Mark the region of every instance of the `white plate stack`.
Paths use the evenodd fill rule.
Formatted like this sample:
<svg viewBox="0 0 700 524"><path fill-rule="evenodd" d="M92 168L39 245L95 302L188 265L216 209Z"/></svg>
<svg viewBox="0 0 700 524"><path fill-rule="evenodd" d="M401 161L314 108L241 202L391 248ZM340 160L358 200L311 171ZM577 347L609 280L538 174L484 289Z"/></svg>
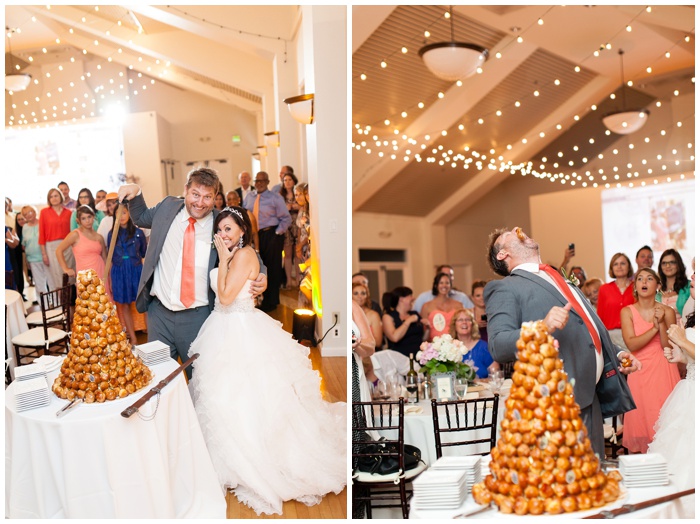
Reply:
<svg viewBox="0 0 700 524"><path fill-rule="evenodd" d="M137 356L140 357L145 365L150 366L166 362L170 359L170 347L161 341L153 341L145 344L135 346Z"/></svg>
<svg viewBox="0 0 700 524"><path fill-rule="evenodd" d="M46 383L47 377L47 371L42 363L38 363L38 359L31 364L15 367L15 379L19 381L26 381L38 378L42 378Z"/></svg>
<svg viewBox="0 0 700 524"><path fill-rule="evenodd" d="M460 470L466 472L467 489L470 491L474 483L482 482L481 455L472 455L470 456L444 456L437 460L431 467L431 469L438 470Z"/></svg>
<svg viewBox="0 0 700 524"><path fill-rule="evenodd" d="M463 470L443 470L430 468L424 472L413 481L413 497L410 504L417 509L451 509L460 507L469 493L467 486L467 472Z"/></svg>
<svg viewBox="0 0 700 524"><path fill-rule="evenodd" d="M490 454L481 457L481 470L482 478L486 478L485 477L490 475L491 473L490 468L491 456Z"/></svg>
<svg viewBox="0 0 700 524"><path fill-rule="evenodd" d="M47 373L49 373L61 367L61 366L65 357L59 356L43 355L37 359L33 362L43 365Z"/></svg>
<svg viewBox="0 0 700 524"><path fill-rule="evenodd" d="M655 453L650 453L646 454L624 455L619 457L620 472L623 477L624 485L629 488L634 487L650 487L667 485L669 482L669 477L668 468L666 460L662 455Z"/></svg>
<svg viewBox="0 0 700 524"><path fill-rule="evenodd" d="M17 380L14 390L15 392L16 408L18 412L29 410L49 405L51 401L48 385L44 372L44 377Z"/></svg>

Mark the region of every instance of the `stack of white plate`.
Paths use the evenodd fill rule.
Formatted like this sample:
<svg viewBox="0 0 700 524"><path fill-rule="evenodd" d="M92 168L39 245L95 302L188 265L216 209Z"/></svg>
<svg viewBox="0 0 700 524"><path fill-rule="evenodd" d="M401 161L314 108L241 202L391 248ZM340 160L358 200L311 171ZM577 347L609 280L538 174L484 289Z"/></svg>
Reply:
<svg viewBox="0 0 700 524"><path fill-rule="evenodd" d="M462 470L443 470L431 468L425 471L413 481L413 497L410 504L417 509L451 509L460 507L470 491L467 487L467 472Z"/></svg>
<svg viewBox="0 0 700 524"><path fill-rule="evenodd" d="M15 379L19 381L26 381L34 379L41 378L46 382L46 378L47 371L44 366L44 365L35 361L34 363L26 365L15 367Z"/></svg>
<svg viewBox="0 0 700 524"><path fill-rule="evenodd" d="M42 407L50 404L51 400L49 389L45 376L31 379L18 380L14 388L16 404L16 408L18 412Z"/></svg>
<svg viewBox="0 0 700 524"><path fill-rule="evenodd" d="M490 454L481 457L481 470L482 478L485 478L487 476L491 474L490 469L491 456Z"/></svg>
<svg viewBox="0 0 700 524"><path fill-rule="evenodd" d="M34 363L38 363L43 365L47 373L49 373L61 367L64 357L60 356L43 355L34 361Z"/></svg>
<svg viewBox="0 0 700 524"><path fill-rule="evenodd" d="M438 470L458 470L466 472L466 477L467 489L470 490L474 483L481 482L482 478L481 459L481 455L473 455L469 456L444 456L437 460L431 467L431 469Z"/></svg>
<svg viewBox="0 0 700 524"><path fill-rule="evenodd" d="M140 357L144 364L148 366L156 365L170 360L170 347L161 341L153 341L145 344L135 346L137 356Z"/></svg>
<svg viewBox="0 0 700 524"><path fill-rule="evenodd" d="M647 487L667 485L669 482L669 477L668 468L666 460L662 455L655 453L649 453L647 454L623 455L619 457L620 472L622 475L625 486L630 487Z"/></svg>

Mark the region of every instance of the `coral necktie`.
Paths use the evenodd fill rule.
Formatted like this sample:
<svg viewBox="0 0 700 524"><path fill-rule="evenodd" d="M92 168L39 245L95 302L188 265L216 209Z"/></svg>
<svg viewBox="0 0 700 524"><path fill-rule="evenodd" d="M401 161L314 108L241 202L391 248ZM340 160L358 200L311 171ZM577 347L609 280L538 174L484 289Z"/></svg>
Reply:
<svg viewBox="0 0 700 524"><path fill-rule="evenodd" d="M194 225L197 219L190 217L188 219L189 223L185 232L183 242L182 270L181 279L181 288L180 299L183 305L187 308L191 306L194 302L195 296L194 282L195 252L195 229Z"/></svg>
<svg viewBox="0 0 700 524"><path fill-rule="evenodd" d="M259 207L261 194L257 194L254 204L253 214L255 218L257 223L259 224Z"/></svg>
<svg viewBox="0 0 700 524"><path fill-rule="evenodd" d="M595 346L597 352L600 353L602 346L600 338L597 332L583 308L583 307L576 298L561 274L549 265L540 264L539 269L547 273L554 281L557 286L562 292L568 301L581 318L587 327Z"/></svg>

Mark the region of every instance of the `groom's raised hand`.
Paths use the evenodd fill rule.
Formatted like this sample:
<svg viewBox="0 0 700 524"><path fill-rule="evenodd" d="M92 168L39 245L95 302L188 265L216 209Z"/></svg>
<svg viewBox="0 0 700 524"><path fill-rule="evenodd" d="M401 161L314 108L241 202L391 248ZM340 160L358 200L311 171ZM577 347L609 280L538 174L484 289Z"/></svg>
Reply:
<svg viewBox="0 0 700 524"><path fill-rule="evenodd" d="M120 187L118 191L118 201L122 203L125 199L128 201L132 200L133 198L137 196L141 189L139 185L135 184L127 184Z"/></svg>
<svg viewBox="0 0 700 524"><path fill-rule="evenodd" d="M259 273L258 277L251 283L250 288L250 292L253 297L256 297L262 294L267 288L267 277L264 273Z"/></svg>

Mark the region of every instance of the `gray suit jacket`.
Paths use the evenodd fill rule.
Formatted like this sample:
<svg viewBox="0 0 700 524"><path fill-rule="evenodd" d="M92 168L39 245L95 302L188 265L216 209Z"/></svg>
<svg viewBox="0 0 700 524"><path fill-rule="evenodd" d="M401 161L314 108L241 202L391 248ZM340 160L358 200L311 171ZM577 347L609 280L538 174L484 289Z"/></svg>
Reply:
<svg viewBox="0 0 700 524"><path fill-rule="evenodd" d="M553 286L538 276L526 271L517 270L504 279L491 281L486 286L484 292L488 322L487 326L489 351L495 360L502 362L515 360L516 349L515 344L520 335L521 323L543 319L553 306L563 307L566 302L562 294ZM575 310L569 311L569 320L563 330L556 330L552 336L560 342L559 350L567 376L575 378L574 395L579 406L584 409L592 404L596 393L596 368L595 349L586 325ZM601 338L604 362L618 368L617 352L604 325L587 301L583 300L584 304L594 321ZM625 380L621 380L622 390L619 394L631 396ZM581 294L579 289L569 283L573 292Z"/></svg>

